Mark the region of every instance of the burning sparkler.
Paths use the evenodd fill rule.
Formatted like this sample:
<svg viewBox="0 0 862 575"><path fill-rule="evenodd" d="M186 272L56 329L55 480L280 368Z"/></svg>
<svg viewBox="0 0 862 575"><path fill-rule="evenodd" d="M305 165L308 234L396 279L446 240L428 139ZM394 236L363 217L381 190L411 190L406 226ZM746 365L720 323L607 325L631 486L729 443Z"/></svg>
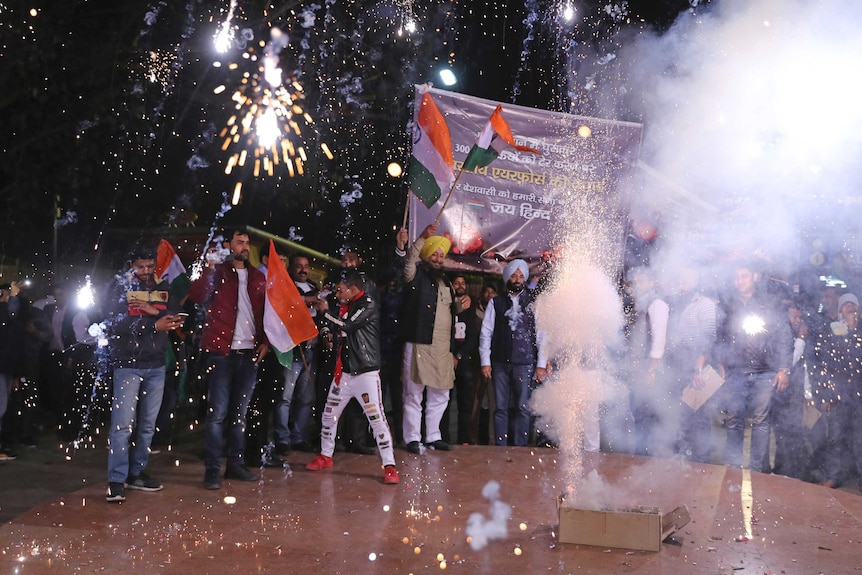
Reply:
<svg viewBox="0 0 862 575"><path fill-rule="evenodd" d="M237 0L231 0L228 14L224 22L219 26L214 38L215 48L220 53L226 53L232 47L235 35L235 28L232 23L235 10L237 6Z"/></svg>
<svg viewBox="0 0 862 575"><path fill-rule="evenodd" d="M761 317L756 315L749 315L744 318L742 324L743 331L748 335L757 335L767 333L765 320Z"/></svg>

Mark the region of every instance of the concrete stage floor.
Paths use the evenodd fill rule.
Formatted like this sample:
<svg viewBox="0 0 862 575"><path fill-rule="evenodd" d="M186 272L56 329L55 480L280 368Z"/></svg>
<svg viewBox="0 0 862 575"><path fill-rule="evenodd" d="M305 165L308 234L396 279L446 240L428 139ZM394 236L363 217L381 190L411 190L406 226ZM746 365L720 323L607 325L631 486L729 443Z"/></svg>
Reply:
<svg viewBox="0 0 862 575"><path fill-rule="evenodd" d="M481 574L587 573L822 574L862 573L862 496L789 479L709 465L696 465L617 454L589 455L584 469L598 469L619 505L657 506L665 510L687 505L692 521L664 543L657 553L557 543L557 498L562 488L557 450L456 445L451 452L428 452L420 457L396 450L402 484L384 486L378 457L336 453L334 469L311 473L303 468L313 455L299 452L287 458L292 469L264 469L261 482L226 481L221 491L205 491L202 486L203 465L194 453L164 453L151 457L150 473L165 483L165 490L153 494L128 490L126 503L106 504L102 480L90 480L84 487L26 511L0 527L0 574L88 573L175 574L273 573L382 574L458 573ZM489 517L489 503L480 493L490 479L501 483L500 500L513 508L507 535L476 551L469 546L465 530L472 512ZM4 480L0 498L8 500L29 486L10 487ZM97 463L104 460L103 450L92 450L88 457Z"/></svg>

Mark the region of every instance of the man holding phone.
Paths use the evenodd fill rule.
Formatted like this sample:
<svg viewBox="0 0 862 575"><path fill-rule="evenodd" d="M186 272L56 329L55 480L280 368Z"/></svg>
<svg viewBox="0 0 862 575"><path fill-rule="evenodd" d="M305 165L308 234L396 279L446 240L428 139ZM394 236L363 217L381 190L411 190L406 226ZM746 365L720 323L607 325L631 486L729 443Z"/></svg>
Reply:
<svg viewBox="0 0 862 575"><path fill-rule="evenodd" d="M127 273L119 274L106 290L107 325L111 363L113 370L113 391L109 440L107 502L125 501L125 488L152 492L161 490L164 486L145 473L156 420L162 401L166 373L165 356L168 343L168 332L182 326L184 319L174 312L177 306L171 297L169 286L155 277L156 253L152 247L136 246L130 256L131 268Z"/></svg>

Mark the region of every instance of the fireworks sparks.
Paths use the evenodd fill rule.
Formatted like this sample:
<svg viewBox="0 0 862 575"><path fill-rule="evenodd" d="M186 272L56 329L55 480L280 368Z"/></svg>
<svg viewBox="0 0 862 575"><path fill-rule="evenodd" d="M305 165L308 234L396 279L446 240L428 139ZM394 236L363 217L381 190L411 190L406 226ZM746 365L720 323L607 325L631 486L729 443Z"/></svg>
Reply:
<svg viewBox="0 0 862 575"><path fill-rule="evenodd" d="M235 31L235 27L232 22L237 5L237 0L231 0L228 14L224 22L219 26L214 38L215 49L220 53L226 53L234 45Z"/></svg>
<svg viewBox="0 0 862 575"><path fill-rule="evenodd" d="M88 274L85 279L85 285L81 287L77 293L77 303L80 309L88 309L95 305L95 296L90 276Z"/></svg>
<svg viewBox="0 0 862 575"><path fill-rule="evenodd" d="M253 47L242 58L255 66L255 70L243 74L240 87L233 92L231 99L235 104L235 111L219 135L222 140L221 149L230 154L225 165L225 175L238 175L231 199L232 206L241 201L244 177L273 177L286 171L289 177L303 175L308 157L301 142L302 128L314 124L311 115L304 111L300 103L305 97L302 85L294 78L284 83L283 70L279 65L279 54L288 45L288 36L277 28L271 30L271 41L263 46L263 57L259 60ZM225 85L220 85L214 91L217 95L226 91ZM321 148L330 159L332 154L324 143ZM237 64L230 64L229 69L238 69Z"/></svg>
<svg viewBox="0 0 862 575"><path fill-rule="evenodd" d="M155 49L149 51L141 56L140 66L142 79L153 84L160 85L164 93L169 93L173 85L174 67L177 60L177 55L175 52L162 49Z"/></svg>
<svg viewBox="0 0 862 575"><path fill-rule="evenodd" d="M399 37L405 34L411 34L415 32L417 28L416 24L417 22L413 4L413 0L398 0L398 7L400 23L397 33Z"/></svg>
<svg viewBox="0 0 862 575"><path fill-rule="evenodd" d="M749 315L744 318L742 324L742 328L745 333L752 336L767 333L765 320L761 317L756 315Z"/></svg>

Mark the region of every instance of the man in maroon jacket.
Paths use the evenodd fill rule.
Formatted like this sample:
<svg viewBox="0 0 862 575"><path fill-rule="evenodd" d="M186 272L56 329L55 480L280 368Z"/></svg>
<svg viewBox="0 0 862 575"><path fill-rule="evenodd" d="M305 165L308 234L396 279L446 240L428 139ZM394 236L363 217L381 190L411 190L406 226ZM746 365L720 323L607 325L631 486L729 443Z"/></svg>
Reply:
<svg viewBox="0 0 862 575"><path fill-rule="evenodd" d="M201 340L201 349L207 353L207 395L208 407L205 425L205 470L204 486L208 489L219 489L221 484L222 437L227 436L227 466L224 478L255 482L258 478L244 463L246 411L256 382L258 364L270 349L263 330L263 313L265 304L266 280L264 274L248 263L250 242L248 234L242 228L230 231L229 242L230 254L224 263L209 262L202 275L190 286L189 297L195 303L208 304Z"/></svg>

